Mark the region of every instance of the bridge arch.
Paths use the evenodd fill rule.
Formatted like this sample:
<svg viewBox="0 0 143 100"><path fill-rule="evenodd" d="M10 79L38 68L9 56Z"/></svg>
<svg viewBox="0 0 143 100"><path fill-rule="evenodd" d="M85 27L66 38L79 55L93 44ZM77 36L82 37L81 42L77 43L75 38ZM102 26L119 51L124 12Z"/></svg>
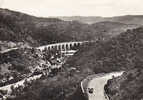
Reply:
<svg viewBox="0 0 143 100"><path fill-rule="evenodd" d="M58 50L61 50L61 46L59 45L57 45Z"/></svg>
<svg viewBox="0 0 143 100"><path fill-rule="evenodd" d="M65 47L63 43L61 46L63 51L64 50L66 49L63 47Z"/></svg>
<svg viewBox="0 0 143 100"><path fill-rule="evenodd" d="M70 50L73 46L73 44L69 44L70 46Z"/></svg>
<svg viewBox="0 0 143 100"><path fill-rule="evenodd" d="M67 43L66 46L66 50L69 50L69 47Z"/></svg>

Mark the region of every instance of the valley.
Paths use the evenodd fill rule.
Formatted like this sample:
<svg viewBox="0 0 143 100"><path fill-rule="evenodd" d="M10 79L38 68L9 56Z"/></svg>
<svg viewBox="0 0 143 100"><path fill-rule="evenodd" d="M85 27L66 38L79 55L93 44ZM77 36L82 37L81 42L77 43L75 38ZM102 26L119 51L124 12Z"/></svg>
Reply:
<svg viewBox="0 0 143 100"><path fill-rule="evenodd" d="M55 17L49 18L37 17L19 12L0 8L0 100L142 100L143 98L142 84L143 70L143 51L142 53L143 45L143 28L142 15L130 15L111 17L86 17L82 16L62 17Z"/></svg>

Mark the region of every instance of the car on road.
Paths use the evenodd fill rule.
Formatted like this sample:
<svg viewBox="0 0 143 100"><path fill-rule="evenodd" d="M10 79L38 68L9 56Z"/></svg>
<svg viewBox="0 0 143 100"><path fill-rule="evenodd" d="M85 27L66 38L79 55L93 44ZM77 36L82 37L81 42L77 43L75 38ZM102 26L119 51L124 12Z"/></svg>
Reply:
<svg viewBox="0 0 143 100"><path fill-rule="evenodd" d="M94 91L94 89L92 88L88 88L88 93L92 94Z"/></svg>

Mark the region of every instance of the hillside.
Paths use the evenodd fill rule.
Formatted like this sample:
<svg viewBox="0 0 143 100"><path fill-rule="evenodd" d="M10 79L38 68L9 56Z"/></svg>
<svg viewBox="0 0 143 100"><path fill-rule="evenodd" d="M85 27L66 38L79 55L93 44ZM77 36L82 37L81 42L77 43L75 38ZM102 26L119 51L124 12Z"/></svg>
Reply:
<svg viewBox="0 0 143 100"><path fill-rule="evenodd" d="M111 80L109 80L106 86L106 92L110 99L113 100L139 100L143 99L143 83L142 85L143 81L143 69L133 69L135 70L131 70L126 73L124 73L121 77L115 78Z"/></svg>
<svg viewBox="0 0 143 100"><path fill-rule="evenodd" d="M128 24L142 25L143 25L143 15L128 15L124 16L121 16L109 18L107 18L107 20L117 22Z"/></svg>
<svg viewBox="0 0 143 100"><path fill-rule="evenodd" d="M12 11L5 9L0 9L0 19L1 17L0 24L0 40L4 41L21 42L27 42L27 43L36 45L41 43L41 44L45 42L44 39L45 37L46 42L52 42L51 38L52 39L57 37L52 35L55 35L51 33L50 34L48 27L43 27L58 22L62 20L49 18L39 18L32 16L27 15L22 13Z"/></svg>
<svg viewBox="0 0 143 100"><path fill-rule="evenodd" d="M78 21L82 23L86 23L91 24L104 21L104 18L102 17L98 17L94 16L96 17L92 16L94 17L87 16L83 17L85 16L74 16L68 17L65 16L61 17L56 17L65 21Z"/></svg>
<svg viewBox="0 0 143 100"><path fill-rule="evenodd" d="M92 45L88 47L86 47L80 51L71 59L69 59L68 64L70 66L74 66L72 67L78 66L80 69L81 67L86 68L88 65L89 69L90 67L96 72L105 72L119 70L125 70L135 68L142 66L142 56L143 58L142 49L142 41L143 33L142 35L143 29L143 28L137 28L139 29L129 30L119 35L120 36L115 37L110 40L106 42L100 42L95 45Z"/></svg>
<svg viewBox="0 0 143 100"><path fill-rule="evenodd" d="M31 75L35 70L35 69L39 68L43 64L48 67L49 66L51 65L46 64L46 61L41 57L42 53L34 49L26 48L22 49L22 48L20 49L12 50L8 52L2 53L0 53L0 86L6 85L9 84L14 83L26 77L27 75L27 77Z"/></svg>
<svg viewBox="0 0 143 100"><path fill-rule="evenodd" d="M141 15L124 15L126 16L122 16L110 17L98 17L94 16L96 17L92 16L94 17L88 16L84 16L86 17L80 16L66 17L57 17L59 18L66 21L74 21L72 20L78 21L84 23L93 24L94 23L106 21L118 22L121 23L128 24L143 25L143 16Z"/></svg>
<svg viewBox="0 0 143 100"><path fill-rule="evenodd" d="M32 16L18 12L13 11L5 9L0 9L0 40L3 41L11 41L16 43L19 42L23 42L29 45L36 46L48 44L53 43L69 41L76 41L91 40L95 40L99 37L105 36L104 37L104 38L108 38L109 35L109 38L111 34L108 33L112 32L111 33L115 32L119 34L127 29L131 29L135 27L138 27L138 25L134 25L134 27L131 25L116 23L109 22L108 24L106 21L103 27L101 24L97 23L98 24L93 25L91 25L83 23L76 21L65 21L55 18L40 18ZM115 26L117 27L112 27ZM105 32L100 32L103 31ZM99 28L98 25L99 24Z"/></svg>
<svg viewBox="0 0 143 100"><path fill-rule="evenodd" d="M14 100L26 100L23 98L27 98L27 100L32 100L30 99L34 98L34 100L46 100L48 97L52 100L64 100L62 99L69 100L76 100L78 94L82 97L83 97L82 93L80 92L76 92L81 90L79 88L81 80L83 80L86 76L94 74L101 73L106 72L104 73L115 71L119 71L123 70L128 71L140 68L141 70L142 68L143 62L142 58L143 58L142 48L143 44L142 37L143 39L143 28L138 28L133 30L128 30L128 31L121 34L117 37L115 37L110 40L105 42L99 41L99 42L95 44L91 44L90 46L84 47L76 53L73 57L69 58L67 62L63 65L62 69L54 76L41 79L37 82L30 86L30 87L25 93L24 91L22 95L18 95ZM138 83L139 82L135 83L138 84ZM140 77L139 80L141 79Z"/></svg>
<svg viewBox="0 0 143 100"><path fill-rule="evenodd" d="M140 68L142 71L143 59L142 61L143 55L142 51L143 47L143 28L141 27L136 29L128 30L134 28L141 26L129 21L127 18L128 22L121 20L114 18L112 19L116 19L115 23L110 17L110 21L102 20L97 18L100 22L96 21L96 23L90 25L79 21L65 21L55 18L40 18L4 9L0 9L0 40L2 45L7 48L9 44L9 42L15 45L14 47L20 43L24 43L27 46L37 46L52 43L67 41L95 40L98 38L104 38L109 40L105 41L100 41L100 40L95 43L82 47L74 56L70 57L64 65L60 69L56 69L55 72L53 71L54 74L40 78L39 80L32 83L22 90L18 90L15 98L10 98L13 100L47 100L47 98L51 100L86 100L81 92L80 83L83 79L89 75L106 72L119 71L123 70L128 71ZM9 79L14 78L14 81L18 81L27 76L31 75L36 69L40 67L40 69L44 67L49 68L49 59L47 60L49 56L48 53L52 56L51 52L46 52L46 54L30 48L24 48L12 51L0 55L0 73L1 85L4 85L8 83L3 83L3 80L9 81Z"/></svg>
<svg viewBox="0 0 143 100"><path fill-rule="evenodd" d="M97 31L101 37L103 33L103 36L107 35L114 36L118 35L123 32L124 32L128 29L132 29L138 27L139 27L139 25L127 24L122 23L118 22L105 21L103 22L98 22L90 25L92 25L92 28L93 26L96 31L97 29Z"/></svg>

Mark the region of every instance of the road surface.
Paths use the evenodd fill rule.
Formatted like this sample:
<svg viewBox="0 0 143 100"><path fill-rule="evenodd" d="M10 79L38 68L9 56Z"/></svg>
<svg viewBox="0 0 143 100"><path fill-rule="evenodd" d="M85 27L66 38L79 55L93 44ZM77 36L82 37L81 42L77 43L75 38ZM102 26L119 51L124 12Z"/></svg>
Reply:
<svg viewBox="0 0 143 100"><path fill-rule="evenodd" d="M19 86L24 86L24 83L27 79L27 81L39 79L42 75L41 73L40 75L36 75L32 77L26 78L22 80L15 83L11 84L1 87L0 86L0 90L5 90L9 93L6 94L10 95L12 91L11 88L11 86L15 86L13 87L15 88Z"/></svg>
<svg viewBox="0 0 143 100"><path fill-rule="evenodd" d="M88 79L83 80L83 83L82 81L81 86L83 93L87 93L86 94L88 98L88 100L107 100L109 99L105 97L106 94L104 92L104 87L108 80L111 79L112 79L113 75L115 77L119 76L123 74L123 72L116 72L112 73L104 74L99 75L101 74L96 75L92 75L88 77L86 78Z"/></svg>

